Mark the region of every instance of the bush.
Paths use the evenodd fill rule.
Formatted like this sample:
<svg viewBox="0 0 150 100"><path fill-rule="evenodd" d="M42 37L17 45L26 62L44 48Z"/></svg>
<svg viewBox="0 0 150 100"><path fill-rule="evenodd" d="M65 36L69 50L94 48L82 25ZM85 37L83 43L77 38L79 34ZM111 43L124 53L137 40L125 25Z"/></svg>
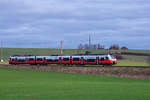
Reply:
<svg viewBox="0 0 150 100"><path fill-rule="evenodd" d="M85 51L85 55L91 54L91 52L89 51Z"/></svg>
<svg viewBox="0 0 150 100"><path fill-rule="evenodd" d="M114 55L116 58L117 59L123 59L122 55L119 53L115 53Z"/></svg>
<svg viewBox="0 0 150 100"><path fill-rule="evenodd" d="M121 47L122 50L127 50L129 49L125 46Z"/></svg>
<svg viewBox="0 0 150 100"><path fill-rule="evenodd" d="M120 48L119 45L113 44L115 45L111 45L109 49L112 50L118 50Z"/></svg>

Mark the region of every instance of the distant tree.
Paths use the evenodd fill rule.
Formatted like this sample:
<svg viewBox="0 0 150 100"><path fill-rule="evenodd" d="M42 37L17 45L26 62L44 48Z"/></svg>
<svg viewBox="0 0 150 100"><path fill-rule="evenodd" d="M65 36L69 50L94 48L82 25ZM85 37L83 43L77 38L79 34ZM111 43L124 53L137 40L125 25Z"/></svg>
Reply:
<svg viewBox="0 0 150 100"><path fill-rule="evenodd" d="M91 52L89 51L85 51L85 55L91 54Z"/></svg>
<svg viewBox="0 0 150 100"><path fill-rule="evenodd" d="M120 45L115 44L111 45L109 49L116 50L117 50L121 47L118 46Z"/></svg>
<svg viewBox="0 0 150 100"><path fill-rule="evenodd" d="M104 46L99 44L97 44L97 49L104 49Z"/></svg>
<svg viewBox="0 0 150 100"><path fill-rule="evenodd" d="M93 48L93 49L97 49L98 48L96 43L95 45L94 43Z"/></svg>
<svg viewBox="0 0 150 100"><path fill-rule="evenodd" d="M84 44L84 49L89 49L89 45L88 44Z"/></svg>
<svg viewBox="0 0 150 100"><path fill-rule="evenodd" d="M127 50L129 49L125 46L121 47L122 50Z"/></svg>
<svg viewBox="0 0 150 100"><path fill-rule="evenodd" d="M123 56L119 53L115 53L116 60L117 59L123 59Z"/></svg>
<svg viewBox="0 0 150 100"><path fill-rule="evenodd" d="M84 44L80 43L78 46L78 49L96 49L94 50L99 49L104 49L104 46L99 44L91 44L89 47L89 44Z"/></svg>
<svg viewBox="0 0 150 100"><path fill-rule="evenodd" d="M91 46L90 44L90 49L97 49L97 45L96 44L92 44Z"/></svg>
<svg viewBox="0 0 150 100"><path fill-rule="evenodd" d="M80 43L78 47L78 49L84 49L84 46Z"/></svg>

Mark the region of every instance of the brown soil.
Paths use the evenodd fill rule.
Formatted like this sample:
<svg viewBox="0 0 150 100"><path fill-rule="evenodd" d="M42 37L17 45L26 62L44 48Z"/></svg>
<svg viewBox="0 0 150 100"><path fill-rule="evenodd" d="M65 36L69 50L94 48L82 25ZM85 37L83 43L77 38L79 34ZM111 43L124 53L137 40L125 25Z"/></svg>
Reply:
<svg viewBox="0 0 150 100"><path fill-rule="evenodd" d="M63 67L59 65L57 66L38 66L16 65L0 65L0 68L8 68L23 69L34 70L38 70L48 72L57 72L70 73L87 74L99 75L104 76L113 76L122 77L135 78L150 79L150 68L145 68L139 67L141 68L137 67L139 68L133 67L112 67L114 66L110 67Z"/></svg>

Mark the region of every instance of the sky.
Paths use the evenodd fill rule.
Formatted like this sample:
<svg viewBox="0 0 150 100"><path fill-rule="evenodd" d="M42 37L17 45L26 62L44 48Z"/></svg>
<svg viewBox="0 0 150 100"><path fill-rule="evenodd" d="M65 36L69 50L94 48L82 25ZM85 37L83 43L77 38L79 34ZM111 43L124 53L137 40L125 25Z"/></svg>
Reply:
<svg viewBox="0 0 150 100"><path fill-rule="evenodd" d="M63 40L63 48L77 48L80 43L88 43L89 33L91 36L91 41L93 45L99 43L103 45L107 48L113 44L117 44L121 46L126 46L131 49L150 49L150 0L0 0L0 39L3 43L3 47L32 48L59 48L60 41Z"/></svg>

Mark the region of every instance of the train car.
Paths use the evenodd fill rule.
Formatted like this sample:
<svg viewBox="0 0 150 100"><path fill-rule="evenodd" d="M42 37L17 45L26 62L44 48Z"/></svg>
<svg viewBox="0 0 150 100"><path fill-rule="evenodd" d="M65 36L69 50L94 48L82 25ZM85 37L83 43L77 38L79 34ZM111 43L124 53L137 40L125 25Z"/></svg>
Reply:
<svg viewBox="0 0 150 100"><path fill-rule="evenodd" d="M25 56L12 56L11 58L10 56L9 63L12 64L27 64L27 57Z"/></svg>
<svg viewBox="0 0 150 100"><path fill-rule="evenodd" d="M71 64L71 56L60 56L60 60L61 58L60 63L63 64Z"/></svg>
<svg viewBox="0 0 150 100"><path fill-rule="evenodd" d="M97 57L99 58L98 63L101 65L111 65L116 64L116 60L113 56L108 54L109 55L101 55Z"/></svg>
<svg viewBox="0 0 150 100"><path fill-rule="evenodd" d="M81 56L72 56L71 59L71 64L83 64L83 57Z"/></svg>
<svg viewBox="0 0 150 100"><path fill-rule="evenodd" d="M9 59L9 64L16 64L16 57L15 56L11 56Z"/></svg>
<svg viewBox="0 0 150 100"><path fill-rule="evenodd" d="M45 65L46 64L45 60L45 56L36 56L36 64Z"/></svg>
<svg viewBox="0 0 150 100"><path fill-rule="evenodd" d="M60 64L60 57L58 56L46 56L45 59L45 63L48 64Z"/></svg>
<svg viewBox="0 0 150 100"><path fill-rule="evenodd" d="M27 57L23 56L24 57L17 57L16 62L18 64L27 64Z"/></svg>
<svg viewBox="0 0 150 100"><path fill-rule="evenodd" d="M27 64L35 65L36 63L36 56L28 56L27 62L29 63Z"/></svg>
<svg viewBox="0 0 150 100"><path fill-rule="evenodd" d="M97 59L97 56L83 56L83 64L98 64L97 61L98 57Z"/></svg>
<svg viewBox="0 0 150 100"><path fill-rule="evenodd" d="M98 64L101 65L105 65L107 62L106 63L108 56L104 55L102 55L98 56L99 60L98 58Z"/></svg>
<svg viewBox="0 0 150 100"><path fill-rule="evenodd" d="M112 61L113 66L115 64L117 64L117 60L114 55L110 55L110 58Z"/></svg>

